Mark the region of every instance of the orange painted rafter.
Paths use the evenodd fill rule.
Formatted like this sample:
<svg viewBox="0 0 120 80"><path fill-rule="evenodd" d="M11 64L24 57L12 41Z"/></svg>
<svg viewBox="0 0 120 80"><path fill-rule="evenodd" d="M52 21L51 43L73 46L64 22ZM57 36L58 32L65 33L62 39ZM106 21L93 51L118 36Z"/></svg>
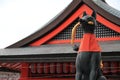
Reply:
<svg viewBox="0 0 120 80"><path fill-rule="evenodd" d="M50 33L48 34L36 41L29 45L32 46L39 46L43 44L54 37L55 36L62 31L71 23L77 18L80 16L81 16L82 12L84 11L88 12L86 13L90 15L92 13L92 9L88 7L88 6L84 4L85 5L83 5L70 17L62 24L59 26L57 27L59 28L57 28ZM119 33L120 33L120 26L118 26L105 19L101 16L98 14L97 15L97 21L98 21L106 26L111 29ZM103 41L103 38L102 39Z"/></svg>
<svg viewBox="0 0 120 80"><path fill-rule="evenodd" d="M52 40L46 43L47 44L65 44L66 43L70 44L70 41L72 40L68 39L66 40ZM97 38L98 41L107 41L120 40L120 37L108 37L104 38ZM82 41L80 40L82 39L75 39L74 42L78 42L77 43Z"/></svg>
<svg viewBox="0 0 120 80"><path fill-rule="evenodd" d="M42 38L36 41L29 45L32 46L38 46L44 43L49 40L55 36L63 30L71 23L84 11L84 7L85 5L82 6L78 9L80 10L78 10L69 18L67 19L69 20L67 20L62 24L59 26L58 27L58 28L53 31Z"/></svg>
<svg viewBox="0 0 120 80"><path fill-rule="evenodd" d="M4 67L15 70L20 70L20 68L21 64L19 63L11 63L7 62L9 63L0 63L0 66L3 67Z"/></svg>
<svg viewBox="0 0 120 80"><path fill-rule="evenodd" d="M120 33L120 26L118 26L115 24L114 24L111 22L102 17L103 16L97 15L97 21L98 21L103 24L107 27L115 31L116 32Z"/></svg>

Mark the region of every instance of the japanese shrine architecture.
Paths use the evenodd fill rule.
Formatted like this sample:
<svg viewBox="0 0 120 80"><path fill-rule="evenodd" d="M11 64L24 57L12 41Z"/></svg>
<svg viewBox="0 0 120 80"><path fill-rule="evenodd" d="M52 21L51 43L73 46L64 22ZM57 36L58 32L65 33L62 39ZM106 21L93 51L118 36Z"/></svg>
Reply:
<svg viewBox="0 0 120 80"><path fill-rule="evenodd" d="M98 25L95 31L96 36L102 49L102 57L104 66L103 68L103 72L105 76L106 76L108 80L120 80L120 11L117 10L108 5L105 1L101 0L73 0L67 7L64 11L63 11L56 17L41 29L31 35L20 41L11 45L4 49L0 49L0 70L3 71L9 72L20 73L20 80L75 80L75 61L77 53L77 52L73 51L72 47L70 43L72 29L75 24L76 24L79 17L81 17L83 12L86 10L87 14L91 14L93 10L94 9L97 13L97 19ZM82 29L78 28L75 41L77 43L75 44L80 43L83 33Z"/></svg>

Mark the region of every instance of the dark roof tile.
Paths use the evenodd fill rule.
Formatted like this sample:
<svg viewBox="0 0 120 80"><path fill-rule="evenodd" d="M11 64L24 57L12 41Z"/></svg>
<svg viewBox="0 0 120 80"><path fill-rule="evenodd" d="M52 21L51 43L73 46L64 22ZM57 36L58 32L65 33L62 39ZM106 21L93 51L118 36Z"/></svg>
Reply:
<svg viewBox="0 0 120 80"><path fill-rule="evenodd" d="M4 56L15 55L35 55L42 54L40 55L45 54L43 55L48 54L64 54L71 53L75 53L77 52L73 51L72 45L68 44L57 44L53 45L43 45L38 47L34 47L20 48L16 48L2 49L0 51L0 56ZM101 42L99 43L102 49L102 52L120 52L120 41L104 41L106 42Z"/></svg>
<svg viewBox="0 0 120 80"><path fill-rule="evenodd" d="M101 0L93 0L93 2L106 11L110 13L115 16L120 18L120 11L115 9L115 8L112 7L107 4Z"/></svg>

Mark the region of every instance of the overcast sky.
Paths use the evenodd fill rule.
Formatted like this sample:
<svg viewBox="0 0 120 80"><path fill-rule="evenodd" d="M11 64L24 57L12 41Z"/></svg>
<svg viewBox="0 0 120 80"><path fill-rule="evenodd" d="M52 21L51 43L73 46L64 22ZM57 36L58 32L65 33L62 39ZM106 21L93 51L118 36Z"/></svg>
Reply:
<svg viewBox="0 0 120 80"><path fill-rule="evenodd" d="M39 29L50 20L66 7L72 0L0 0L0 48L3 48L20 40L33 33L37 30Z"/></svg>
<svg viewBox="0 0 120 80"><path fill-rule="evenodd" d="M39 29L50 20L67 6L72 0L0 0L0 48L3 48L8 46L20 40L33 33ZM110 5L114 6L119 9L120 9L120 0L107 0Z"/></svg>

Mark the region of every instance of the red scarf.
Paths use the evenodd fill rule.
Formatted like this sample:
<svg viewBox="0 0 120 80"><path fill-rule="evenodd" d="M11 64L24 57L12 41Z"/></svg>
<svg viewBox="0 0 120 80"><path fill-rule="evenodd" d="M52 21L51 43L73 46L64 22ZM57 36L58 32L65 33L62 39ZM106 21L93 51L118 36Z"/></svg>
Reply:
<svg viewBox="0 0 120 80"><path fill-rule="evenodd" d="M90 51L95 52L100 52L101 50L100 46L99 45L97 40L96 39L95 35L90 33L86 33L83 35L83 39L81 40L81 44L79 48L78 52Z"/></svg>

